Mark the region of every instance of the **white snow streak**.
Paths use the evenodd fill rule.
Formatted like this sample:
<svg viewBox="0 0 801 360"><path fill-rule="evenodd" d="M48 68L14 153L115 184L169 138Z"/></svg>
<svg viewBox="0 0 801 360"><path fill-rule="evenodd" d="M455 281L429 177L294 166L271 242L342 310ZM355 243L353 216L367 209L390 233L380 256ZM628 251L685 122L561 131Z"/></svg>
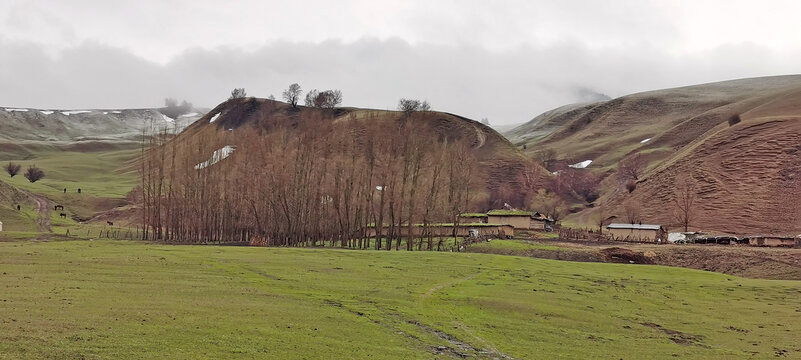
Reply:
<svg viewBox="0 0 801 360"><path fill-rule="evenodd" d="M192 112L192 113L183 114L178 117L192 117L200 115L200 114L196 112Z"/></svg>
<svg viewBox="0 0 801 360"><path fill-rule="evenodd" d="M44 111L46 110L40 110L41 113L45 115L50 115L54 113L54 111L50 110Z"/></svg>
<svg viewBox="0 0 801 360"><path fill-rule="evenodd" d="M5 111L10 112L27 112L28 110L29 109L13 108L5 108Z"/></svg>
<svg viewBox="0 0 801 360"><path fill-rule="evenodd" d="M222 148L214 151L210 159L199 164L194 167L196 170L200 170L209 167L230 156L235 149L236 148L230 145L227 145Z"/></svg>
<svg viewBox="0 0 801 360"><path fill-rule="evenodd" d="M651 138L646 138L648 139L645 139L639 142L642 143L640 144L645 143L651 140Z"/></svg>
<svg viewBox="0 0 801 360"><path fill-rule="evenodd" d="M209 122L212 123L219 117L220 113L215 114L212 118L211 118Z"/></svg>
<svg viewBox="0 0 801 360"><path fill-rule="evenodd" d="M569 165L569 167L578 169L582 169L587 167L588 166L592 163L592 160L587 160L571 165Z"/></svg>
<svg viewBox="0 0 801 360"><path fill-rule="evenodd" d="M90 113L92 111L86 110L74 110L72 111L62 111L61 113L68 116L71 115L86 113Z"/></svg>

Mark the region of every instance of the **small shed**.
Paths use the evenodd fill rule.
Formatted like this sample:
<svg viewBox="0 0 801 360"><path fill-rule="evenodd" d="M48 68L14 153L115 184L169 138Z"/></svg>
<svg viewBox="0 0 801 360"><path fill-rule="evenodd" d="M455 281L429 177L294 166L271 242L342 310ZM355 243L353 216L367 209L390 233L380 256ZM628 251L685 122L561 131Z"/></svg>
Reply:
<svg viewBox="0 0 801 360"><path fill-rule="evenodd" d="M554 220L547 216L538 212L536 212L531 216L529 229L542 230L546 230L551 231L553 226Z"/></svg>
<svg viewBox="0 0 801 360"><path fill-rule="evenodd" d="M634 224L612 223L607 226L607 230L614 240L625 241L659 242L662 242L666 240L666 233L664 229L661 225L649 224Z"/></svg>
<svg viewBox="0 0 801 360"><path fill-rule="evenodd" d="M801 235L797 236L766 235L756 235L743 238L743 240L747 240L748 244L752 246L783 247L801 247Z"/></svg>

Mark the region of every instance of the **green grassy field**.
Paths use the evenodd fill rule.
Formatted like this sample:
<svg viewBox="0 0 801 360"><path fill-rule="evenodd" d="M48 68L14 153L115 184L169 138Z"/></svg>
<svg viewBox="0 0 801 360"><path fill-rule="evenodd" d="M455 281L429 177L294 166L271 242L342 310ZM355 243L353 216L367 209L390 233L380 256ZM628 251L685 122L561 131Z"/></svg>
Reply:
<svg viewBox="0 0 801 360"><path fill-rule="evenodd" d="M140 154L138 149L91 152L43 151L28 155L26 159L12 159L11 161L21 164L23 168L20 174L12 178L4 172L0 175L0 180L8 185L43 196L54 202L65 206L65 212L68 216L68 220L60 220L60 211L51 213L51 219L54 227L60 228L76 225L71 218L74 215L87 219L98 212L126 204L124 198L138 183L138 176L131 163ZM21 204L23 210L17 211L15 202L11 202L0 204L0 218L6 231L37 231L35 221L37 217L35 204L30 200ZM30 183L22 174L28 166L35 164L46 172L45 178L35 183ZM76 193L78 188L82 190L81 194ZM0 166L5 166L5 162L0 162Z"/></svg>
<svg viewBox="0 0 801 360"><path fill-rule="evenodd" d="M198 246L172 246L123 241L0 242L0 358L264 358L297 359L363 358L455 358L457 353L480 358L772 358L778 354L791 358L801 356L801 282L745 279L714 273L667 267L565 262L485 254Z"/></svg>
<svg viewBox="0 0 801 360"><path fill-rule="evenodd" d="M22 172L13 178L9 178L4 172L1 180L22 189L45 195L49 197L60 197L65 199L69 196L74 196L78 188L82 188L82 195L87 196L106 198L123 198L138 182L138 176L135 168L129 168L130 164L141 152L137 149L96 152L74 152L62 151L42 152L29 159L11 160L22 165ZM22 176L27 167L34 164L44 170L46 174L45 178L35 183L31 183ZM69 190L67 196L62 192L65 187ZM6 162L0 163L4 166Z"/></svg>

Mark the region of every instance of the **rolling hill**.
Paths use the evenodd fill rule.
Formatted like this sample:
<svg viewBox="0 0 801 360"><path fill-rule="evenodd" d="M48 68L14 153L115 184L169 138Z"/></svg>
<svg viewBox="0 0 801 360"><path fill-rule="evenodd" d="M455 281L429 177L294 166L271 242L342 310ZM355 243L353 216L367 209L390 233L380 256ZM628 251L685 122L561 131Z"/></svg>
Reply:
<svg viewBox="0 0 801 360"><path fill-rule="evenodd" d="M697 187L693 229L740 234L801 232L801 222L797 221L796 192L801 165L798 158L801 111L801 75L792 75L736 80L640 93L596 103L571 105L547 112L505 134L517 145L527 145L527 152L533 156L551 149L561 161L568 163L592 160L588 170L603 174L602 195L595 205L602 205L611 218L622 218L624 201L631 199L642 208L642 220L677 226L672 211L678 179L690 178ZM640 154L646 161L646 168L636 181L636 189L630 193L621 188L617 175L621 160ZM588 208L570 216L568 222L587 225L598 210ZM730 125L729 118L737 114L742 121Z"/></svg>
<svg viewBox="0 0 801 360"><path fill-rule="evenodd" d="M36 231L54 229L39 227L40 217L48 217L54 228L73 225L92 218L96 215L127 204L126 196L138 182L138 175L133 163L140 154L143 131L152 132L156 129L167 129L171 132L178 132L202 116L203 110L190 109L182 115L176 115L167 108L102 110L48 110L0 106L0 160L3 167L10 161L23 165L23 173L29 165L36 165L46 172L45 178L35 183L28 182L21 174L11 178L3 171L0 175L0 219L4 224L5 231ZM61 212L50 214L53 204L65 205L66 219L59 219ZM83 189L81 194L76 193L78 188ZM172 119L164 114L172 114Z"/></svg>
<svg viewBox="0 0 801 360"><path fill-rule="evenodd" d="M498 198L496 193L511 188L515 193L520 191L519 174L527 168L533 168L540 176L547 176L547 172L535 161L529 159L503 136L490 127L473 120L453 114L433 111L421 112L405 120L402 112L359 108L338 108L333 112L300 106L296 110L284 103L266 99L247 98L230 100L219 105L172 140L198 151L199 155L193 163L199 163L207 159L213 152L226 146L235 147L249 135L267 133L279 126L288 125L295 128L302 119L313 117L319 118L320 123L331 121L334 131L359 123L377 125L389 130L405 121L411 122L412 133L417 137L434 139L438 141L461 142L468 144L480 165L481 171L471 175L481 182L485 182L489 194L482 207L503 206L504 201L523 201L519 199ZM387 140L398 133L380 133L374 128L365 128L360 136L364 138L383 137Z"/></svg>

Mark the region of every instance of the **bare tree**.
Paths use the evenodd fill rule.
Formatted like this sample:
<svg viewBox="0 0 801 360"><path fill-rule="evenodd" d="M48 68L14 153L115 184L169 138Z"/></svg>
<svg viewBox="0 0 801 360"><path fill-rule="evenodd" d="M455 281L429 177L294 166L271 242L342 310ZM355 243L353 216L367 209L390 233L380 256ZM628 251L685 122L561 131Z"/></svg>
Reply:
<svg viewBox="0 0 801 360"><path fill-rule="evenodd" d="M563 217L567 211L567 204L556 193L543 189L539 189L535 195L531 202L531 207L549 217L557 224Z"/></svg>
<svg viewBox="0 0 801 360"><path fill-rule="evenodd" d="M13 178L14 176L18 174L21 169L21 165L11 162L9 162L5 167L6 172Z"/></svg>
<svg viewBox="0 0 801 360"><path fill-rule="evenodd" d="M342 100L342 92L339 90L326 90L321 92L316 89L313 89L306 94L304 102L306 106L311 107L332 109L341 104Z"/></svg>
<svg viewBox="0 0 801 360"><path fill-rule="evenodd" d="M626 184L638 181L647 164L645 158L639 154L635 154L624 159L619 163L618 176L620 184Z"/></svg>
<svg viewBox="0 0 801 360"><path fill-rule="evenodd" d="M246 92L244 88L236 88L234 89L233 89L229 98L229 100L234 99L243 98L247 96Z"/></svg>
<svg viewBox="0 0 801 360"><path fill-rule="evenodd" d="M557 158L557 154L555 150L548 148L550 149L545 149L538 152L537 155L545 168L551 171L553 171L552 165L554 164Z"/></svg>
<svg viewBox="0 0 801 360"><path fill-rule="evenodd" d="M633 224L637 223L637 222L641 221L641 208L640 203L633 199L629 199L624 202L623 205L625 218L628 223Z"/></svg>
<svg viewBox="0 0 801 360"><path fill-rule="evenodd" d="M304 105L308 107L315 107L315 102L320 92L316 89L311 89L313 90L308 91L305 96Z"/></svg>
<svg viewBox="0 0 801 360"><path fill-rule="evenodd" d="M400 98L398 105L398 110L402 111L408 115L413 112L422 111L430 111L430 106L427 101L421 101L416 99L412 99Z"/></svg>
<svg viewBox="0 0 801 360"><path fill-rule="evenodd" d="M603 204L599 204L601 205L596 206L596 210L594 216L594 221L595 225L597 225L599 230L599 234L603 234L603 227L606 223L608 219L607 217L606 210L606 206Z"/></svg>
<svg viewBox="0 0 801 360"><path fill-rule="evenodd" d="M44 178L45 174L44 171L34 165L31 166L30 165L24 175L26 179L27 179L32 183L33 183L43 178Z"/></svg>
<svg viewBox="0 0 801 360"><path fill-rule="evenodd" d="M296 108L302 93L302 90L299 84L293 82L287 89L283 91L282 96L285 101L291 105Z"/></svg>
<svg viewBox="0 0 801 360"><path fill-rule="evenodd" d="M687 232L694 219L694 206L696 195L696 187L694 181L691 177L687 176L677 181L677 183L674 195L674 205L673 214L676 222L683 226L685 232Z"/></svg>

